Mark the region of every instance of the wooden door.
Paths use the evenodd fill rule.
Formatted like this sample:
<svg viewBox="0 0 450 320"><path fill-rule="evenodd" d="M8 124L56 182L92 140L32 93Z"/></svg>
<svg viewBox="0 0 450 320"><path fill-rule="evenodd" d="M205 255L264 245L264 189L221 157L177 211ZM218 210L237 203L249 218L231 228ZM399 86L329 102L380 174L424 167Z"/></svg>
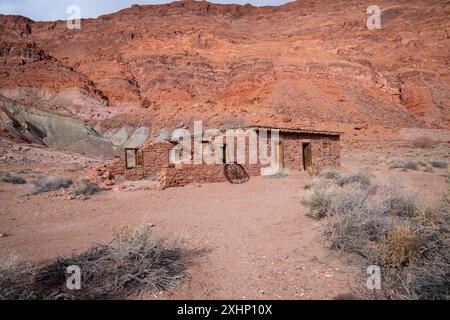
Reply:
<svg viewBox="0 0 450 320"><path fill-rule="evenodd" d="M309 169L312 165L312 159L311 144L309 143L304 143L302 144L303 148L303 166L304 170L305 170Z"/></svg>
<svg viewBox="0 0 450 320"><path fill-rule="evenodd" d="M284 166L284 154L283 145L281 142L277 144L277 151L278 161L280 168L283 168Z"/></svg>

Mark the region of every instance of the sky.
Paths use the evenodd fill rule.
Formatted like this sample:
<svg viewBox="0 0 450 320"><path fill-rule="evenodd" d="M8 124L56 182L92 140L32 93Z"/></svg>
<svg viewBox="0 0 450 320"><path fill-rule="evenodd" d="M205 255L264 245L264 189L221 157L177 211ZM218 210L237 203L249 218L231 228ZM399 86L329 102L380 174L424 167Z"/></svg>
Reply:
<svg viewBox="0 0 450 320"><path fill-rule="evenodd" d="M94 18L100 15L111 13L129 7L133 4L158 4L171 2L173 1L153 0L0 0L0 14L6 14L21 15L30 18L35 21L62 20L67 20L71 14L67 12L67 8L71 5L78 5L81 10L81 18ZM273 5L280 5L293 0L209 0L210 2L221 3L232 3L245 4L249 3L256 6Z"/></svg>

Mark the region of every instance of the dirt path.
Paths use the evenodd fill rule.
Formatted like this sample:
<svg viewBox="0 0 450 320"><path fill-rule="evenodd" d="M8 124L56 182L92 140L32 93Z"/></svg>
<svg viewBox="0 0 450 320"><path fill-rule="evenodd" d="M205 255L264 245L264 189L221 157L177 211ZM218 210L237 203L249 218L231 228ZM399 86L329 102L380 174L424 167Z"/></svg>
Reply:
<svg viewBox="0 0 450 320"><path fill-rule="evenodd" d="M344 271L337 258L330 256L320 239L320 223L307 217L300 201L302 186L307 178L302 176L293 176L280 179L258 177L243 185L221 183L164 190L138 191L110 191L99 194L88 200L67 200L64 196L46 195L19 198L15 195L25 187L1 184L0 198L2 205L0 218L1 232L8 232L10 236L0 239L0 252L2 256L13 253L25 258L39 261L84 250L96 242L109 241L112 236L112 230L126 224L133 226L153 225L155 235L187 239L191 246L206 249L206 253L199 257L190 272L190 279L174 291L160 295L142 295L141 298L236 299L284 298L289 299L334 298L337 294L349 293L352 274Z"/></svg>

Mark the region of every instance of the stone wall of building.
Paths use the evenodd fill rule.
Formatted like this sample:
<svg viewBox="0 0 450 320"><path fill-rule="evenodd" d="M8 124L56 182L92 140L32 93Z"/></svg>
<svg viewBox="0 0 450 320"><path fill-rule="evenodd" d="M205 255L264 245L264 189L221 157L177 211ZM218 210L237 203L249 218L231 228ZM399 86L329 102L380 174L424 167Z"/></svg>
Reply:
<svg viewBox="0 0 450 320"><path fill-rule="evenodd" d="M119 158L110 163L109 168L110 172L115 176L122 176L128 180L138 180L149 177L156 177L165 165L169 164L170 151L173 149L174 145L168 142L155 142L153 143L149 143L143 146L142 149L143 165L132 168L126 168L125 155Z"/></svg>
<svg viewBox="0 0 450 320"><path fill-rule="evenodd" d="M180 164L176 165L170 164L170 153L174 146L174 144L167 142L161 142L157 143L149 143L142 148L143 154L143 166L139 166L129 169L125 168L125 158L116 159L109 167L111 174L115 176L123 176L128 180L136 180L148 177L154 177L158 179L161 187L166 188L176 186L182 186L193 183L221 182L226 181L223 164ZM283 165L285 169L299 171L304 170L303 165L303 143L310 143L311 147L312 163L314 168L321 169L328 167L335 167L340 165L340 142L338 136L325 135L302 133L280 133L280 139L283 150ZM262 165L259 161L255 164L248 164L249 156L249 142L247 138L245 151L246 157L246 164L243 165L249 176L256 176L261 174L261 168L269 165ZM271 143L268 143L269 148L267 156L271 157ZM234 149L236 149L237 141L235 141Z"/></svg>
<svg viewBox="0 0 450 320"><path fill-rule="evenodd" d="M170 187L183 186L194 183L201 183L222 182L227 181L223 172L224 165L220 164L196 164L198 165L190 164L180 164L178 165L169 165L164 167L158 176L159 185L163 189Z"/></svg>
<svg viewBox="0 0 450 320"><path fill-rule="evenodd" d="M336 167L340 166L340 142L338 137L334 136L330 136L322 138L315 137L311 139L312 143L312 156L313 166L319 169L330 167ZM324 143L328 143L328 147L324 149Z"/></svg>
<svg viewBox="0 0 450 320"><path fill-rule="evenodd" d="M311 134L299 134L283 133L279 135L282 142L284 151L284 165L287 169L303 171L303 150L302 143L311 143L312 163L315 168L322 169L328 167L336 167L340 165L340 141L338 136ZM325 149L324 144L328 144Z"/></svg>

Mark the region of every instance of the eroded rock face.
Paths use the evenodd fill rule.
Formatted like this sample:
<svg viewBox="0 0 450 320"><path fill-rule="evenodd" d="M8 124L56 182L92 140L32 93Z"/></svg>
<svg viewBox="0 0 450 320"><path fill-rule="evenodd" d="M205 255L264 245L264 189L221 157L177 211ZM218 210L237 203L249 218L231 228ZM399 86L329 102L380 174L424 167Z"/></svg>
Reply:
<svg viewBox="0 0 450 320"><path fill-rule="evenodd" d="M55 114L23 105L0 95L0 129L4 135L6 133L14 140L21 142L32 143L50 147L70 153L76 153L96 157L103 156L107 158L113 158L118 151L111 142L90 126L79 120Z"/></svg>
<svg viewBox="0 0 450 320"><path fill-rule="evenodd" d="M260 7L214 4L190 1L154 6L134 6L116 13L82 21L82 30L69 30L64 22L35 22L22 17L0 16L0 92L15 92L13 98L22 102L38 104L42 108L87 120L105 130L119 129L125 125L150 127L152 136L162 128L173 128L183 121L189 128L194 120L203 120L207 126L230 126L253 124L317 127L325 124L364 123L393 127L448 127L450 123L450 85L449 64L450 40L449 3L445 1L378 1L377 5L382 9L382 30L367 30L367 2L359 0L349 1L324 1L299 1L278 7ZM90 99L76 99L79 106L71 106L67 99L54 99L71 88L80 88ZM66 105L55 109L55 101L63 101ZM108 104L109 113L101 109ZM32 88L25 93L23 88Z"/></svg>

